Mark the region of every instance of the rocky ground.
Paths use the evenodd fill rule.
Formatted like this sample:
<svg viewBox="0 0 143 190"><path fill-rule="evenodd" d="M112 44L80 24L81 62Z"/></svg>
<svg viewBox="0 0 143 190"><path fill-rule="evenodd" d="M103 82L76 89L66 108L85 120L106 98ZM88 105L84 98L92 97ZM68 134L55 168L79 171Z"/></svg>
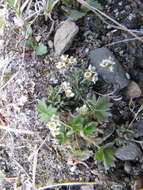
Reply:
<svg viewBox="0 0 143 190"><path fill-rule="evenodd" d="M100 2L103 8L102 11L129 29L141 38L139 40L104 17L99 18L97 14L90 12L82 18L75 21L68 20L65 14L59 8L65 5L60 4L53 10L52 15L54 22L54 26L49 36L52 22L44 20L44 16L39 16L31 26L33 32L32 37L45 44L48 48L48 52L44 55L37 55L29 48L24 48L20 43L23 37L20 30L13 26L13 11L8 16L4 34L1 38L4 42L4 44L0 51L0 116L0 165L1 179L0 188L7 190L26 190L39 189L44 190L44 186L49 186L55 184L59 184L54 189L79 189L84 190L88 189L104 190L102 189L117 190L141 190L143 186L143 145L142 141L143 135L143 117L142 113L143 107L143 42L141 42L143 34L143 2L140 0L111 0ZM102 162L93 159L93 153L96 151L93 145L81 144L88 149L88 154L83 156L73 155L66 145L59 145L52 135L46 123L39 120L39 116L36 106L38 100L46 100L50 93L50 88L59 86L63 79L68 79L71 72L80 71L84 73L90 64L95 67L98 75L98 80L83 89L82 93L87 95L94 94L98 96L108 96L111 105L108 120L99 124L99 130L97 138L99 144L114 143L114 152L115 164L113 167L105 168ZM56 66L62 54L75 58L72 65L67 66L66 71L62 71ZM75 106L80 106L80 101L71 98L68 104L64 104L66 112L69 106L73 112ZM100 64L104 60L109 60L113 64L107 69ZM76 76L72 76L71 80L76 84ZM69 183L64 187L65 182ZM87 182L87 186L83 185Z"/></svg>

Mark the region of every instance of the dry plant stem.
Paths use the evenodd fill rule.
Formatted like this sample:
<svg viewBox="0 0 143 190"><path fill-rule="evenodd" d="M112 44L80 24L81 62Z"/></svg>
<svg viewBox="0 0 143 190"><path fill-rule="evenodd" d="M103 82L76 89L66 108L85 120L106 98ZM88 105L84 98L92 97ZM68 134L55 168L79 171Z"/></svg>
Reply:
<svg viewBox="0 0 143 190"><path fill-rule="evenodd" d="M26 171L21 164L18 163L20 162L18 162L14 159L15 162L20 169L24 171L25 175L28 177L29 181L33 182L32 181L32 180L28 173Z"/></svg>
<svg viewBox="0 0 143 190"><path fill-rule="evenodd" d="M91 6L83 0L77 0L78 2L87 8L91 10L96 14L97 14L97 13L101 15L112 22L113 23L121 28L121 30L128 32L129 34L133 36L141 42L143 43L143 39L142 39L138 36L135 34L130 30L115 20L103 12L98 9Z"/></svg>
<svg viewBox="0 0 143 190"><path fill-rule="evenodd" d="M139 113L143 110L143 105L141 105L137 112L138 113L134 113L134 117L132 121L130 123L128 127L130 128L134 122L137 118Z"/></svg>
<svg viewBox="0 0 143 190"><path fill-rule="evenodd" d="M111 46L121 43L125 43L131 41L138 40L135 38L129 38L127 39L122 40L115 42L110 43L104 46L108 46L106 47ZM140 38L143 39L143 37Z"/></svg>
<svg viewBox="0 0 143 190"><path fill-rule="evenodd" d="M36 150L37 148L36 146L35 148L33 162L33 169L32 174L33 188L35 189L36 175L37 161L38 154L38 150Z"/></svg>
<svg viewBox="0 0 143 190"><path fill-rule="evenodd" d="M97 183L95 182L68 182L66 183L61 183L50 185L40 188L36 189L39 190L44 190L52 188L60 187L67 186L65 187L72 186L81 186L86 185L84 186L89 185L97 185Z"/></svg>
<svg viewBox="0 0 143 190"><path fill-rule="evenodd" d="M0 129L6 130L6 131L15 133L16 134L24 134L31 135L35 135L35 133L29 130L20 129L12 128L8 126L4 126L0 125Z"/></svg>
<svg viewBox="0 0 143 190"><path fill-rule="evenodd" d="M143 34L143 30L142 29L138 30L140 29L130 29L131 32L136 33ZM121 31L122 28L118 26L114 25L111 24L106 22L109 26L111 28L120 29Z"/></svg>
<svg viewBox="0 0 143 190"><path fill-rule="evenodd" d="M51 16L50 14L49 18L51 21L51 25L49 33L47 34L47 38L48 40L50 36L54 29L55 22L54 21Z"/></svg>

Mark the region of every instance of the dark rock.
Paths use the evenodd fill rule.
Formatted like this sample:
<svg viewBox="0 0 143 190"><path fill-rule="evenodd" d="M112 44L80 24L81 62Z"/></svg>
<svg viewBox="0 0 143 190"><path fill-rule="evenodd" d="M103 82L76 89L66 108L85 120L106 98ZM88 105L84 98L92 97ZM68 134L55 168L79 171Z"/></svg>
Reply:
<svg viewBox="0 0 143 190"><path fill-rule="evenodd" d="M143 60L140 60L139 63L140 68L143 69Z"/></svg>
<svg viewBox="0 0 143 190"><path fill-rule="evenodd" d="M135 132L135 136L136 138L143 137L143 120L138 121L135 125L136 129Z"/></svg>
<svg viewBox="0 0 143 190"><path fill-rule="evenodd" d="M106 48L98 48L96 49L91 51L89 55L91 65L95 66L97 71L99 75L100 76L102 77L104 81L112 85L117 90L119 90L125 88L128 84L129 80L126 77L125 71L123 69L116 58L114 56L111 51ZM103 68L103 61L106 64L105 62L109 62L109 64L107 63L109 66L104 66Z"/></svg>
<svg viewBox="0 0 143 190"><path fill-rule="evenodd" d="M142 154L140 148L135 144L131 144L123 146L120 148L119 147L115 153L115 156L119 159L123 161L134 161L138 160L141 156Z"/></svg>

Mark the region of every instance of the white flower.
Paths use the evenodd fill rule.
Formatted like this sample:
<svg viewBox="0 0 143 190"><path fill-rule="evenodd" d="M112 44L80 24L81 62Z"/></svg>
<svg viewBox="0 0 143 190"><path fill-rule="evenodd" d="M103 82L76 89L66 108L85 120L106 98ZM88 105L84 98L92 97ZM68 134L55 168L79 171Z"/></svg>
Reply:
<svg viewBox="0 0 143 190"><path fill-rule="evenodd" d="M77 59L72 56L68 59L68 63L71 64L77 63Z"/></svg>
<svg viewBox="0 0 143 190"><path fill-rule="evenodd" d="M19 27L23 27L24 25L24 20L23 19L19 17L15 17L14 20L15 25Z"/></svg>
<svg viewBox="0 0 143 190"><path fill-rule="evenodd" d="M57 126L60 126L61 125L60 121L59 116L55 115L53 115L50 120L53 122L55 122Z"/></svg>
<svg viewBox="0 0 143 190"><path fill-rule="evenodd" d="M66 96L70 98L70 97L74 97L75 94L69 89L65 91Z"/></svg>
<svg viewBox="0 0 143 190"><path fill-rule="evenodd" d="M72 88L70 87L70 83L65 81L66 82L64 82L61 84L63 89L64 90L67 97L73 97L75 95L72 91Z"/></svg>
<svg viewBox="0 0 143 190"><path fill-rule="evenodd" d="M54 130L57 129L57 123L54 121L49 121L47 125L50 129L50 130Z"/></svg>
<svg viewBox="0 0 143 190"><path fill-rule="evenodd" d="M101 61L100 66L105 67L111 71L112 73L113 69L113 65L115 65L115 63L112 58L111 56L107 59L102 60L102 63Z"/></svg>
<svg viewBox="0 0 143 190"><path fill-rule="evenodd" d="M86 115L88 112L88 108L85 104L81 107L76 109L79 114L82 115Z"/></svg>
<svg viewBox="0 0 143 190"><path fill-rule="evenodd" d="M70 56L66 55L61 55L60 58L61 62L66 62L64 63L68 62L68 57Z"/></svg>
<svg viewBox="0 0 143 190"><path fill-rule="evenodd" d="M57 64L56 62L56 67L57 69L61 69L65 67L67 65L63 62L58 62Z"/></svg>
<svg viewBox="0 0 143 190"><path fill-rule="evenodd" d="M95 73L92 77L91 81L94 83L97 81L98 81L98 73Z"/></svg>
<svg viewBox="0 0 143 190"><path fill-rule="evenodd" d="M91 78L92 74L92 72L91 71L87 71L84 73L84 77L88 79Z"/></svg>
<svg viewBox="0 0 143 190"><path fill-rule="evenodd" d="M95 67L90 64L87 70L91 72L93 72L97 69Z"/></svg>
<svg viewBox="0 0 143 190"><path fill-rule="evenodd" d="M56 130L52 130L50 131L53 137L57 137L55 136L59 135L60 131L59 133L59 129L54 129Z"/></svg>
<svg viewBox="0 0 143 190"><path fill-rule="evenodd" d="M65 81L65 83L64 81L61 85L64 91L69 90L71 90L70 83Z"/></svg>

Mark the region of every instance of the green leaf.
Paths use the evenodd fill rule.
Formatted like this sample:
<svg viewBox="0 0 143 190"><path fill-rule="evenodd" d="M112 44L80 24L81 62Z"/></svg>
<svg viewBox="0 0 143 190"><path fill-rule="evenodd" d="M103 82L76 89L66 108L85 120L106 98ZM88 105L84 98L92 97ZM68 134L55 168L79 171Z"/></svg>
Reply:
<svg viewBox="0 0 143 190"><path fill-rule="evenodd" d="M57 86L55 87L53 87L49 88L48 95L48 103L49 103L56 107L60 107L60 106L62 103L61 97L59 93L59 87Z"/></svg>
<svg viewBox="0 0 143 190"><path fill-rule="evenodd" d="M108 103L108 98L106 97L99 97L96 104L96 109L103 110L108 110L110 106L109 101Z"/></svg>
<svg viewBox="0 0 143 190"><path fill-rule="evenodd" d="M32 36L32 31L33 33L32 29L31 25L30 27L29 25L26 30L26 35L31 36Z"/></svg>
<svg viewBox="0 0 143 190"><path fill-rule="evenodd" d="M103 8L101 4L97 1L90 0L86 0L87 3L89 3L89 5L95 8L100 9L102 10Z"/></svg>
<svg viewBox="0 0 143 190"><path fill-rule="evenodd" d="M96 100L96 96L93 96L91 100L88 101L87 106L89 109L89 114L93 116L96 119L102 121L102 120L106 120L107 118L110 105L109 100L108 102L108 98L104 97L100 97L97 99Z"/></svg>
<svg viewBox="0 0 143 190"><path fill-rule="evenodd" d="M52 105L47 106L45 102L46 101L43 101L39 100L37 106L36 106L39 113L40 119L41 121L46 122L55 114L57 113L57 109L53 107L52 106Z"/></svg>
<svg viewBox="0 0 143 190"><path fill-rule="evenodd" d="M43 55L47 53L48 51L47 46L43 45L45 44L39 43L36 49L36 55Z"/></svg>
<svg viewBox="0 0 143 190"><path fill-rule="evenodd" d="M26 41L22 41L22 45L23 45L28 48L33 49L35 49L37 46L37 42L34 40L24 40Z"/></svg>
<svg viewBox="0 0 143 190"><path fill-rule="evenodd" d="M72 129L75 131L80 131L83 127L88 121L81 117L73 117L69 119L69 121L71 124Z"/></svg>
<svg viewBox="0 0 143 190"><path fill-rule="evenodd" d="M72 130L69 130L66 134L66 136L70 136L74 134L76 132Z"/></svg>
<svg viewBox="0 0 143 190"><path fill-rule="evenodd" d="M76 21L80 19L86 15L86 14L87 13L76 10L72 9L70 10L69 11L69 17L72 19Z"/></svg>
<svg viewBox="0 0 143 190"><path fill-rule="evenodd" d="M97 1L91 0L85 0L86 2L87 3L94 8L96 8L102 10L103 8L101 4ZM87 13L87 12L91 11L91 10L83 6L81 6L81 10Z"/></svg>
<svg viewBox="0 0 143 190"><path fill-rule="evenodd" d="M2 21L0 21L0 29L5 23Z"/></svg>
<svg viewBox="0 0 143 190"><path fill-rule="evenodd" d="M93 154L93 152L89 150L78 150L74 149L76 150L73 149L72 151L74 155L75 159L83 161L89 159Z"/></svg>
<svg viewBox="0 0 143 190"><path fill-rule="evenodd" d="M97 120L103 121L107 119L108 115L109 114L105 111L101 111L99 110L97 111L95 110L93 114L96 119L97 117Z"/></svg>
<svg viewBox="0 0 143 190"><path fill-rule="evenodd" d="M64 144L65 142L65 137L64 133L62 133L56 136L56 137L59 143L60 144Z"/></svg>
<svg viewBox="0 0 143 190"><path fill-rule="evenodd" d="M110 168L111 167L115 166L114 160L115 162L114 152L114 148L112 143L109 143L104 146L102 147L101 148L100 150L96 152L95 157L95 159L102 161L103 161L104 166L106 170Z"/></svg>
<svg viewBox="0 0 143 190"><path fill-rule="evenodd" d="M85 136L89 136L93 135L93 133L96 129L97 123L95 122L89 122L83 129L83 133Z"/></svg>
<svg viewBox="0 0 143 190"><path fill-rule="evenodd" d="M14 8L14 1L12 0L7 0L8 5L12 8Z"/></svg>

